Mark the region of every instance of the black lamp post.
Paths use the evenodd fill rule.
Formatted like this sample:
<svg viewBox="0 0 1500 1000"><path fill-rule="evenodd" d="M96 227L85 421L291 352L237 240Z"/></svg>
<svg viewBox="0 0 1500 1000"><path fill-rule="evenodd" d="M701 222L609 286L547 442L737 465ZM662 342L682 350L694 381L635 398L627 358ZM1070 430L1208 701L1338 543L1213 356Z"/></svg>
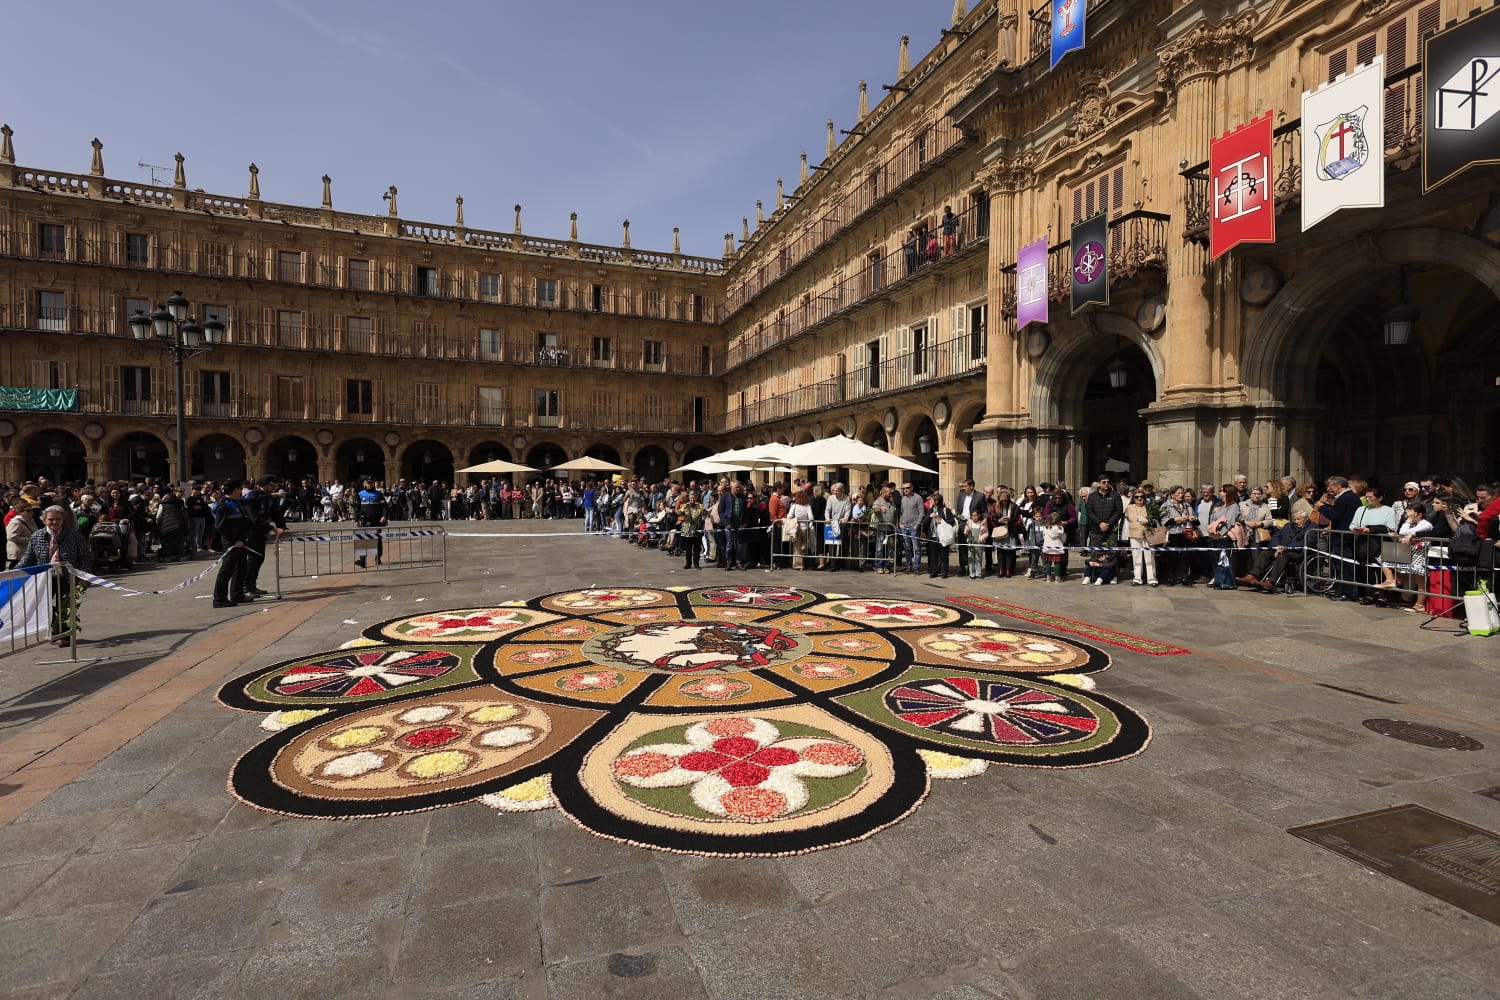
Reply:
<svg viewBox="0 0 1500 1000"><path fill-rule="evenodd" d="M186 457L184 359L209 352L223 340L225 325L217 319L211 319L200 326L188 313L190 302L178 291L149 315L138 310L127 320L133 337L140 342L154 342L172 357L175 369L176 399L176 460L179 482L184 483L190 478Z"/></svg>

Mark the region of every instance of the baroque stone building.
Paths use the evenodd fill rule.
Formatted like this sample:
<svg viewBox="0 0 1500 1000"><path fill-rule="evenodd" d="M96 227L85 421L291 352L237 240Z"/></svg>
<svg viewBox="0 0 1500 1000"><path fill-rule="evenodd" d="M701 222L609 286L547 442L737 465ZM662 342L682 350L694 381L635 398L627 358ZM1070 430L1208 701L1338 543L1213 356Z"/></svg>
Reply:
<svg viewBox="0 0 1500 1000"><path fill-rule="evenodd" d="M983 484L1087 480L1108 467L1167 483L1342 472L1395 481L1433 470L1500 477L1500 226L1494 167L1477 168L1421 195L1422 36L1471 15L1459 0L1087 0L1088 46L1049 68L1050 13L1018 0L956 1L938 45L915 58L901 39L890 83L860 84L850 128L830 122L822 159L800 166L796 185L727 238L723 261L629 249L553 239L491 231L439 226L401 221L393 189L387 217L334 212L326 183L321 208L272 205L257 197L227 198L171 188L110 181L98 153L87 175L16 167L8 131L0 161L0 322L8 331L0 383L80 387L81 413L0 415L0 480L43 471L99 476L166 471L171 392L164 355L128 340L125 314L176 289L230 320L230 345L188 363L192 473L234 470L427 478L490 455L544 466L589 450L654 475L712 449L846 432L926 465L945 490L971 474ZM1300 93L1384 55L1386 208L1347 210L1301 232ZM1271 110L1275 127L1277 239L1208 259L1209 141ZM1107 212L1111 304L1069 314L1070 226ZM1048 235L1050 322L1015 329L1017 251ZM1416 312L1410 338L1383 336L1384 321L1399 308Z"/></svg>
<svg viewBox="0 0 1500 1000"><path fill-rule="evenodd" d="M77 390L77 407L63 412L0 412L0 482L46 474L57 480L175 476L176 389L172 359L154 343L133 340L127 319L181 291L199 319L217 318L227 325L226 343L184 363L189 474L213 478L269 473L349 482L357 476L452 482L455 468L499 458L545 467L588 454L658 477L688 458L706 454L722 420L721 353L716 348L723 261L632 249L626 221L621 246L598 246L567 240L526 235L518 205L513 232L466 228L461 197L451 226L401 220L394 186L385 217L335 211L328 176L318 209L264 202L253 164L246 197L221 197L188 188L181 154L170 188L110 179L97 139L89 172L77 174L18 167L8 127L0 154L0 355L0 383L13 387Z"/></svg>

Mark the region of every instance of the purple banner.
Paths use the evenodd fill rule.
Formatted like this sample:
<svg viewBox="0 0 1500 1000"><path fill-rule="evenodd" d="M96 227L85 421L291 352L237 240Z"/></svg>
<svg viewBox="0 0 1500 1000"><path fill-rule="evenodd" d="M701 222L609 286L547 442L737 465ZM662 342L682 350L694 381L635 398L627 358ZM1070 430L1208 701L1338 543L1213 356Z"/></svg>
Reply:
<svg viewBox="0 0 1500 1000"><path fill-rule="evenodd" d="M1048 239L1044 237L1019 249L1017 263L1017 330L1023 329L1032 322L1048 323Z"/></svg>

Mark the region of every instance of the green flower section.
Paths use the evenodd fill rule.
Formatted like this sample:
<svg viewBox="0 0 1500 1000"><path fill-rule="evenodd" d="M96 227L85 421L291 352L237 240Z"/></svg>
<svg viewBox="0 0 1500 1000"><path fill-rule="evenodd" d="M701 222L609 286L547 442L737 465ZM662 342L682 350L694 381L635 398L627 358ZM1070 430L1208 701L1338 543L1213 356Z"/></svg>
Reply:
<svg viewBox="0 0 1500 1000"><path fill-rule="evenodd" d="M473 662L481 647L466 645L419 646L415 647L377 646L356 647L283 662L247 680L231 682L220 698L228 703L247 702L270 708L297 707L332 708L378 702L478 681ZM228 687L239 687L239 692L230 692Z"/></svg>
<svg viewBox="0 0 1500 1000"><path fill-rule="evenodd" d="M874 722L929 743L1008 758L1042 758L1082 755L1108 747L1121 733L1121 720L1115 709L1076 690L1025 678L934 668L913 668L894 681L837 698L838 702Z"/></svg>
<svg viewBox="0 0 1500 1000"><path fill-rule="evenodd" d="M723 815L703 809L693 799L693 784L660 788L635 788L617 779L616 784L620 792L650 809L671 815L713 822L730 820L745 821L745 816ZM862 763L846 774L834 777L798 777L792 781L806 790L807 801L799 807L764 818L783 820L825 809L854 793L868 780L868 764ZM688 743L687 732L690 726L682 725L649 733L632 743L621 756L653 746ZM800 737L843 744L825 731L779 719L774 723L780 734L775 744ZM705 778L713 772L704 771Z"/></svg>

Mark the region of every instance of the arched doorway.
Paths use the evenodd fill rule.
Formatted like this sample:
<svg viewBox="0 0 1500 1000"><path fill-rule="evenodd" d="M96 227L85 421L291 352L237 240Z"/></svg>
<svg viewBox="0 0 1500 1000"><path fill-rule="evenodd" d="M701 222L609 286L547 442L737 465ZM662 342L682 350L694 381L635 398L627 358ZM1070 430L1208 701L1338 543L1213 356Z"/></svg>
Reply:
<svg viewBox="0 0 1500 1000"><path fill-rule="evenodd" d="M707 458L714 453L714 451L702 445L688 449L684 456L684 460L683 464L692 464Z"/></svg>
<svg viewBox="0 0 1500 1000"><path fill-rule="evenodd" d="M317 452L312 443L299 436L290 435L278 439L267 447L265 455L267 472L282 479L298 483L304 477L317 476Z"/></svg>
<svg viewBox="0 0 1500 1000"><path fill-rule="evenodd" d="M28 443L24 452L23 465L25 478L34 480L44 476L53 482L61 484L87 479L86 447L81 440L69 432L60 430L48 430L36 434Z"/></svg>
<svg viewBox="0 0 1500 1000"><path fill-rule="evenodd" d="M665 450L657 446L649 445L637 450L634 462L634 468L637 475L645 478L648 482L657 483L665 479L669 468L668 456Z"/></svg>
<svg viewBox="0 0 1500 1000"><path fill-rule="evenodd" d="M502 443L493 441L484 441L471 448L467 457L466 466L476 465L494 461L512 461L510 449Z"/></svg>
<svg viewBox="0 0 1500 1000"><path fill-rule="evenodd" d="M169 453L166 443L152 433L136 431L127 433L112 446L110 466L112 478L123 479L129 482L138 482L146 478L165 479L170 475Z"/></svg>
<svg viewBox="0 0 1500 1000"><path fill-rule="evenodd" d="M1297 271L1267 308L1246 346L1243 377L1256 416L1251 442L1251 473L1290 474L1303 481L1339 475L1372 479L1390 491L1406 480L1430 473L1477 477L1495 461L1490 413L1500 408L1500 361L1500 250L1465 234L1434 229L1407 229L1378 233L1380 265L1356 253L1317 254L1317 264ZM1411 325L1392 322L1404 308Z"/></svg>
<svg viewBox="0 0 1500 1000"><path fill-rule="evenodd" d="M547 475L552 467L567 461L566 454L562 448L553 442L540 442L532 447L528 453L524 464L542 471Z"/></svg>
<svg viewBox="0 0 1500 1000"><path fill-rule="evenodd" d="M589 457L616 464L621 464L619 452L614 448L608 445L596 442L588 447L585 454Z"/></svg>
<svg viewBox="0 0 1500 1000"><path fill-rule="evenodd" d="M1081 430L1083 461L1079 483L1092 482L1107 474L1112 480L1137 482L1147 477L1148 427L1143 412L1156 399L1156 385L1149 361L1139 348L1123 345L1113 356L1094 365L1084 385L1080 417L1076 426Z"/></svg>
<svg viewBox="0 0 1500 1000"><path fill-rule="evenodd" d="M455 466L451 450L444 444L429 439L415 442L407 447L402 460L403 475L409 480L429 486L434 482L453 484Z"/></svg>
<svg viewBox="0 0 1500 1000"><path fill-rule="evenodd" d="M204 436L192 446L189 462L194 479L221 482L227 479L243 479L246 474L245 450L239 441L227 434L215 433Z"/></svg>
<svg viewBox="0 0 1500 1000"><path fill-rule="evenodd" d="M938 465L938 452L940 437L936 426L928 416L922 415L911 429L909 437L912 460L929 469L928 473L910 472L905 476L919 491L935 489L939 486Z"/></svg>
<svg viewBox="0 0 1500 1000"><path fill-rule="evenodd" d="M962 449L965 453L957 471L959 480L973 478L975 474L973 455L972 426L982 418L985 411L985 400L981 397L972 399L959 399L951 402L950 424L945 430L949 437L949 451L954 452ZM980 490L1001 484L997 482L975 483Z"/></svg>
<svg viewBox="0 0 1500 1000"><path fill-rule="evenodd" d="M335 453L335 477L346 486L357 485L365 475L379 481L385 479L384 450L374 441L367 438L353 438L340 444Z"/></svg>

